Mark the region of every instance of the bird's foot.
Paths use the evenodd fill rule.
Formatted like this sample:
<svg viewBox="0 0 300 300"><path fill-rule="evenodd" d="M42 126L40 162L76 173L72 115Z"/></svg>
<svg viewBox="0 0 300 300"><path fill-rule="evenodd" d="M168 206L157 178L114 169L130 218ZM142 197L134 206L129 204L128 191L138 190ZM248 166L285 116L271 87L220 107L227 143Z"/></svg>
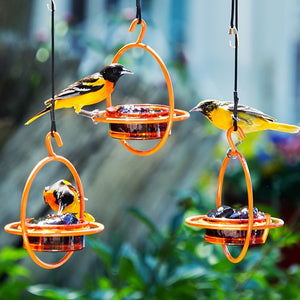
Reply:
<svg viewBox="0 0 300 300"><path fill-rule="evenodd" d="M95 119L98 115L100 111L101 110L96 109L92 111L83 110L81 109L78 113L79 115L90 118L91 119L92 119L94 124L98 124L98 122L94 121L94 117Z"/></svg>
<svg viewBox="0 0 300 300"><path fill-rule="evenodd" d="M77 114L79 115L93 119L94 115L94 112L93 111L89 111L81 109L80 110Z"/></svg>

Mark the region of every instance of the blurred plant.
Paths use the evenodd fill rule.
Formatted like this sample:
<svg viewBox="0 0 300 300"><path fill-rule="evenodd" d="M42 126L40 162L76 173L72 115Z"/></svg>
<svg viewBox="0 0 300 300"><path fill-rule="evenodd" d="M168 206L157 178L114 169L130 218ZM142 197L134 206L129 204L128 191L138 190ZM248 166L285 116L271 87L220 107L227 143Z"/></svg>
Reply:
<svg viewBox="0 0 300 300"><path fill-rule="evenodd" d="M25 256L24 250L3 249L1 253L1 276L0 295L7 296L3 299L18 299L22 293L23 299L42 299L123 300L143 299L147 300L200 299L299 299L300 266L295 263L286 268L282 268L281 263L283 259L282 248L291 248L300 243L299 219L293 210L293 218L283 227L271 230L266 244L259 246L251 246L244 260L238 264L233 264L228 261L220 246L206 243L203 238L204 231L190 228L184 224L185 217L206 212L214 207L219 160L215 162L201 176L195 191L181 191L176 194L178 209L165 228L160 228L143 212L133 207L128 209L129 213L138 219L142 225L146 226L148 233L140 246L134 247L126 242L108 245L97 238L91 237L87 238L87 244L98 256L93 268L93 275L88 276L84 289L67 289L48 284L33 285L29 278L30 274L27 269L18 265L17 261ZM293 182L297 166L300 162L297 152L292 158L285 155L286 145L278 147L279 140L272 135L267 140L258 135L240 145L241 152L245 154L253 180L255 205L264 211L281 215L276 200L274 204L274 195L280 199L287 194L289 201L284 200L284 205L288 207L294 202L295 190L288 192L289 181ZM223 197L226 202L228 196L234 196L230 201L240 202L243 191L243 171L232 165L225 174L226 188ZM262 190L267 177L269 184L269 192L265 194ZM237 255L240 247L232 247L233 256ZM275 180L281 180L280 186L276 187ZM255 203L258 195L259 203ZM270 192L274 188L276 192Z"/></svg>
<svg viewBox="0 0 300 300"><path fill-rule="evenodd" d="M28 254L25 249L17 249L10 247L6 247L1 250L0 255L0 299L27 299L23 292L25 288L32 284L31 275L29 270L23 266L17 263Z"/></svg>
<svg viewBox="0 0 300 300"><path fill-rule="evenodd" d="M69 290L57 288L53 286L33 285L27 290L43 299L90 299L112 300L131 299L165 299L255 299L299 299L299 293L300 268L296 264L287 270L281 270L277 264L281 259L279 246L294 243L295 239L288 228L280 229L276 234L272 234L267 243L261 247L250 247L245 259L237 265L229 262L226 258L220 246L209 244L203 241L201 231L193 230L183 224L185 216L194 213L200 199L196 193L191 196L186 196L180 202L179 212L171 220L166 229L160 229L142 212L133 207L129 209L130 213L139 219L149 230L148 240L141 249L137 249L126 243L116 247L111 247L95 238L88 238L87 244L97 253L104 272L88 280L84 290Z"/></svg>
<svg viewBox="0 0 300 300"><path fill-rule="evenodd" d="M249 134L242 144L238 147L240 151L246 159L250 171L254 193L255 202L270 205L279 212L280 210L279 201L286 200L291 205L299 206L296 195L300 193L300 179L299 175L300 161L300 136L296 135L284 134L276 132L265 132L267 133ZM232 199L233 202L238 203L245 193L246 187L242 168L238 166L238 162L231 161L225 174L224 187L224 198ZM221 162L228 148L224 141L221 141L215 150L216 163L210 164L200 177L198 183L197 187L204 190L208 182L215 184Z"/></svg>

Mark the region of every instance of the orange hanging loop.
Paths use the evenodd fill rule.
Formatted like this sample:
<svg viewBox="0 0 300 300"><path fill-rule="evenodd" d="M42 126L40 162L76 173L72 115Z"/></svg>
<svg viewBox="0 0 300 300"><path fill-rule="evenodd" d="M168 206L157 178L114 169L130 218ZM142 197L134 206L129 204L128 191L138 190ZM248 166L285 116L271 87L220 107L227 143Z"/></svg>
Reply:
<svg viewBox="0 0 300 300"><path fill-rule="evenodd" d="M236 150L236 145L234 143L232 139L232 135L231 135L234 130L234 126L233 126L227 130L227 139L230 146L230 155L235 155L236 152L238 152L237 148ZM239 144L241 141L245 139L245 135L241 127L237 127L237 132L239 133L241 140L240 139Z"/></svg>
<svg viewBox="0 0 300 300"><path fill-rule="evenodd" d="M231 148L230 156L235 156L238 158L242 165L245 176L247 188L248 200L248 221L247 234L244 243L243 247L239 256L235 258L231 256L226 244L222 244L223 249L226 256L231 262L236 263L240 262L243 259L247 252L248 248L250 244L250 240L252 232L253 222L253 196L251 179L248 167L246 161L243 156L236 148L232 140L231 134L234 129L233 125L227 132L227 137L229 144ZM222 189L225 171L230 158L227 154L223 162L220 170L217 188L216 206L218 207L221 206ZM238 127L238 131L242 138L245 137L244 133L240 127Z"/></svg>
<svg viewBox="0 0 300 300"><path fill-rule="evenodd" d="M51 138L54 137L59 148L63 146L63 144L62 140L58 132L54 131L52 133L48 133L45 140L46 140L46 145L49 156L56 156L55 152L53 150L51 142Z"/></svg>
<svg viewBox="0 0 300 300"><path fill-rule="evenodd" d="M145 21L142 19L140 24L142 28L137 40L136 39L136 44L142 43L142 41L144 37L146 30L147 27ZM129 28L129 32L133 32L135 30L137 23L138 25L139 19L134 19L131 24Z"/></svg>
<svg viewBox="0 0 300 300"><path fill-rule="evenodd" d="M20 214L20 222L14 222L6 225L5 230L9 233L15 234L23 236L23 240L24 246L35 263L44 268L49 269L53 269L61 266L70 258L74 250L79 250L84 248L84 235L93 234L104 230L104 226L102 224L95 222L86 222L84 219L84 196L82 184L79 176L75 168L70 161L63 157L55 154L52 148L51 142L52 134L54 134L54 137L59 147L63 145L60 135L56 132L50 133L46 137L46 145L49 155L40 161L32 170L26 182L22 196ZM65 225L41 225L29 223L30 219L26 219L26 214L27 202L31 186L36 176L45 165L54 161L62 162L70 171L76 183L80 201L79 224ZM63 258L57 262L53 263L47 263L38 258L34 251L56 251L67 252ZM47 247L41 241L49 239L49 240L57 238L62 241L66 239L71 241L71 244L67 244L62 248L71 250L62 250L58 249L52 250L43 250ZM37 239L40 243L31 242L32 238ZM79 242L73 244L74 240Z"/></svg>

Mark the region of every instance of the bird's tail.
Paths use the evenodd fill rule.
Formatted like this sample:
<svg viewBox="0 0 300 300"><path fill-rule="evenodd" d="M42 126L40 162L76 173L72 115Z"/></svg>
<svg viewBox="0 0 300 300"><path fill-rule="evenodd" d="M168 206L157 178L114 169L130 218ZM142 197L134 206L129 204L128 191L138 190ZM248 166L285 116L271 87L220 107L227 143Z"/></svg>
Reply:
<svg viewBox="0 0 300 300"><path fill-rule="evenodd" d="M298 133L300 131L300 127L293 125L286 124L275 122L270 122L268 128L268 129L273 130L275 130L290 133Z"/></svg>
<svg viewBox="0 0 300 300"><path fill-rule="evenodd" d="M38 118L50 111L51 107L51 105L50 105L45 108L45 109L38 113L33 117L24 124L27 125L28 125L34 121Z"/></svg>
<svg viewBox="0 0 300 300"><path fill-rule="evenodd" d="M84 220L88 222L94 222L95 220L95 218L90 214L86 212L84 212Z"/></svg>

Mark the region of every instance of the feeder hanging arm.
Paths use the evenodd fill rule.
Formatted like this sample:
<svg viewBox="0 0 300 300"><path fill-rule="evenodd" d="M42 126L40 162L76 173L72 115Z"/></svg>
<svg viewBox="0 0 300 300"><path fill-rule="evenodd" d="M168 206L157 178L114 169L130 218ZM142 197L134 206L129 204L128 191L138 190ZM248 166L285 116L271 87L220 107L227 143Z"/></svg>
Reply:
<svg viewBox="0 0 300 300"><path fill-rule="evenodd" d="M239 101L237 88L238 74L238 49L239 45L238 32L238 0L232 0L231 18L230 23L230 27L229 34L235 36L235 43L233 47L231 44L231 40L230 42L230 46L234 48L235 52L234 57L234 90L233 92L234 102L233 121L234 131L237 131L237 123L238 119L237 112L238 103Z"/></svg>
<svg viewBox="0 0 300 300"><path fill-rule="evenodd" d="M54 40L54 16L56 8L55 1L51 0L51 10L49 5L47 5L48 8L51 12L51 86L51 107L50 111L51 123L51 133L54 138L54 136L53 132L56 132L55 111L54 113L55 107L55 99L54 101L55 95L55 77L54 72L55 74L55 69Z"/></svg>
<svg viewBox="0 0 300 300"><path fill-rule="evenodd" d="M138 24L141 24L142 19L141 10L141 2L140 0L136 0L136 17L138 20Z"/></svg>

